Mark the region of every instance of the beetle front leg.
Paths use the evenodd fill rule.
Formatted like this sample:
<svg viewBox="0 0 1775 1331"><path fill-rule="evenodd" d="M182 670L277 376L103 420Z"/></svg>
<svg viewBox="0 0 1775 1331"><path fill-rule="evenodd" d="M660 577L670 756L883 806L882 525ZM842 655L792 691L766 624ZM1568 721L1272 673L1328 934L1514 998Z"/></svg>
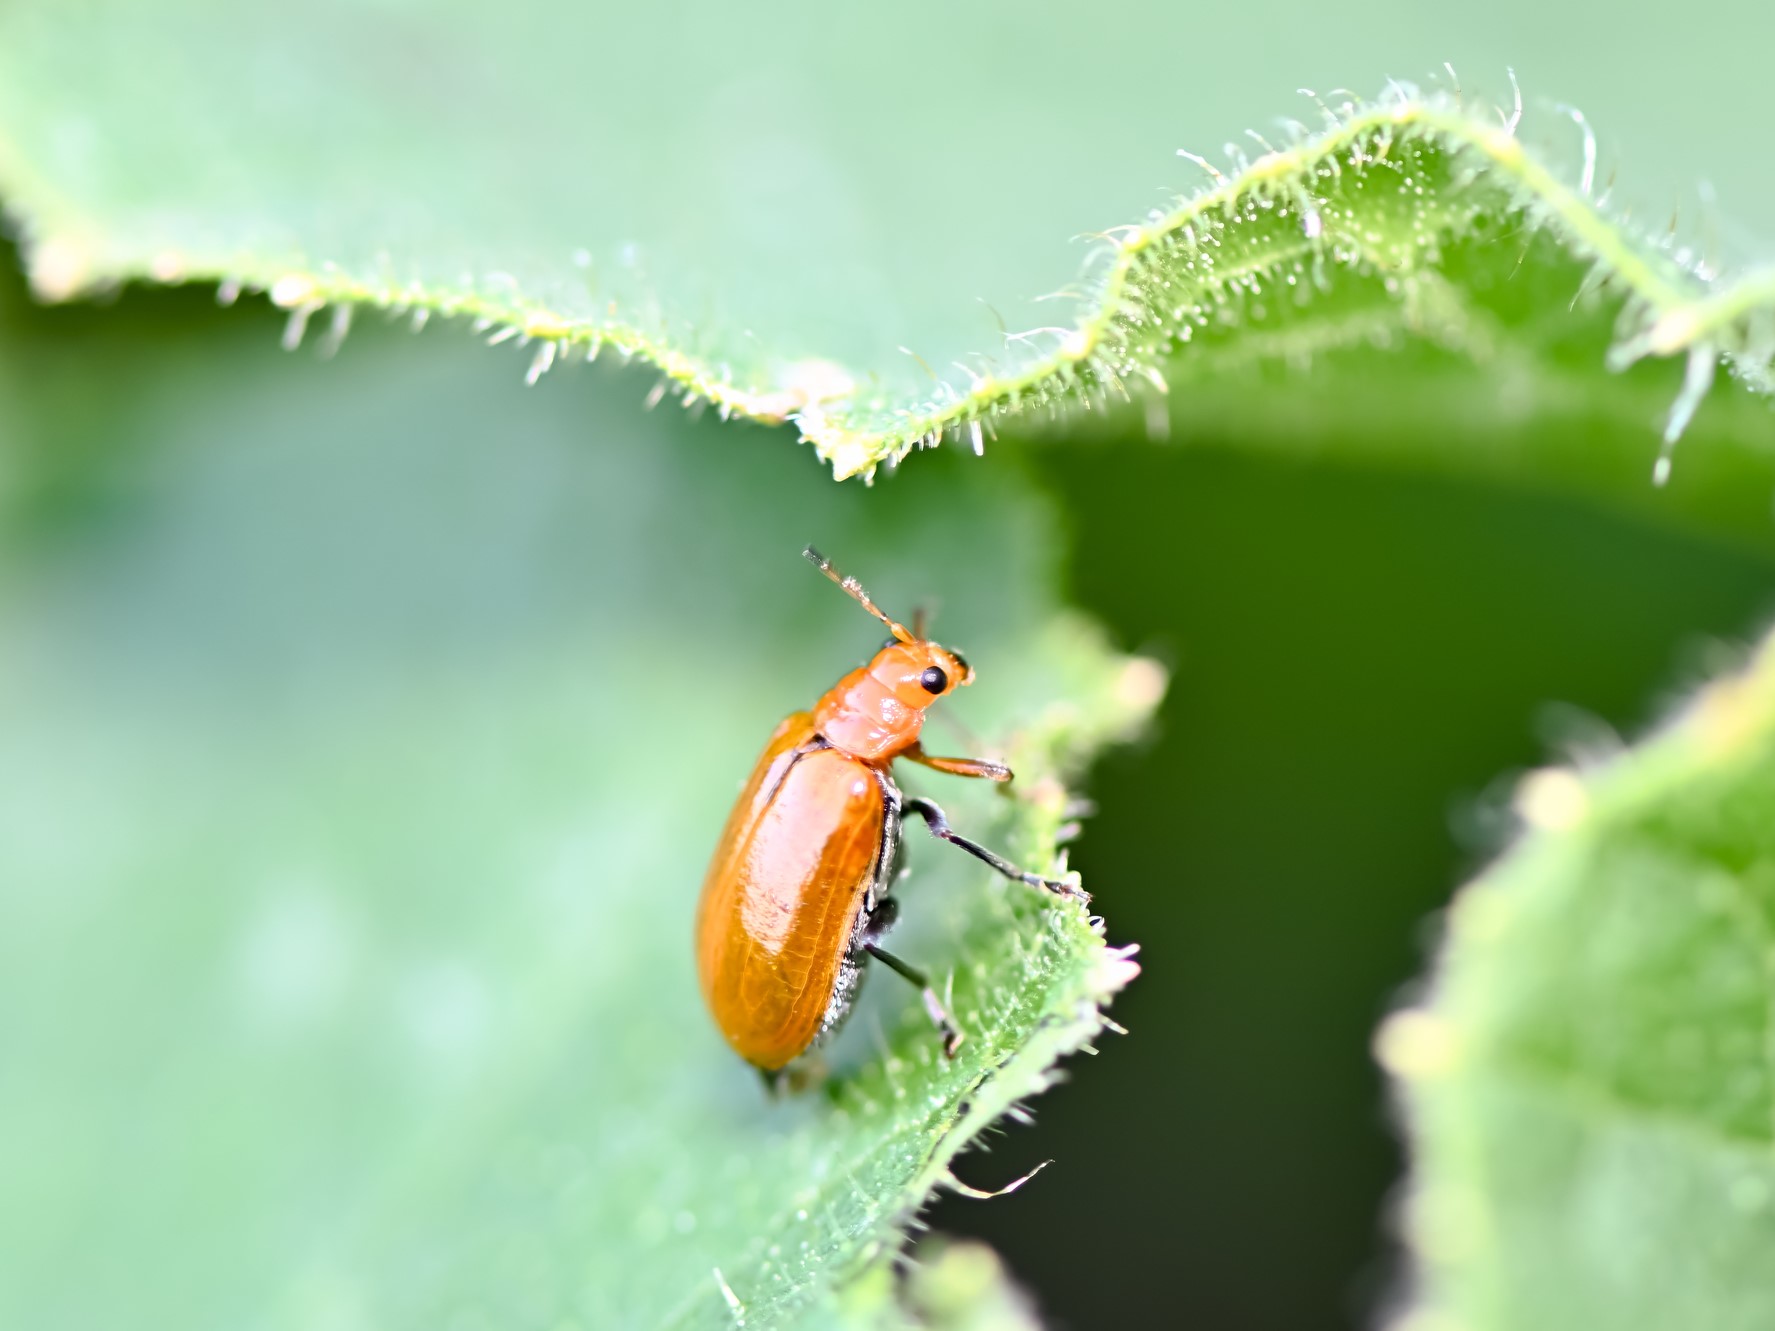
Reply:
<svg viewBox="0 0 1775 1331"><path fill-rule="evenodd" d="M905 759L947 774L970 778L984 779L996 782L1010 782L1014 774L1007 765L991 760L955 757L940 757L927 754L920 744L915 744L898 756Z"/></svg>
<svg viewBox="0 0 1775 1331"><path fill-rule="evenodd" d="M1080 887L1062 881L1046 878L1024 870L988 849L956 833L951 827L941 809L933 802L923 798L912 798L904 802L902 810L917 814L924 819L932 835L955 845L981 860L1005 877L1087 903L1091 898Z"/></svg>
<svg viewBox="0 0 1775 1331"><path fill-rule="evenodd" d="M927 1014L944 1038L944 1055L952 1059L965 1038L964 1034L953 1022L937 996L928 978L924 973L872 943L867 943L864 948L868 953L920 989Z"/></svg>

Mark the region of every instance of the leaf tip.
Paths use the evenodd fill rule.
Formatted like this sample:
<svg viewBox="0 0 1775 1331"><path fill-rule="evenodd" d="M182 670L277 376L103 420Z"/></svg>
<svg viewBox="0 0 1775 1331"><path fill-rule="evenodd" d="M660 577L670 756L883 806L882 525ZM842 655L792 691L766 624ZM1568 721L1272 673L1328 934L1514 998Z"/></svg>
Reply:
<svg viewBox="0 0 1775 1331"><path fill-rule="evenodd" d="M1511 804L1519 817L1531 828L1541 831L1566 831L1578 826L1589 812L1590 802L1583 780L1574 770L1562 767L1546 767L1530 772L1518 782Z"/></svg>
<svg viewBox="0 0 1775 1331"><path fill-rule="evenodd" d="M1458 1041L1454 1025L1441 1016L1422 1008L1407 1008L1394 1013L1383 1022L1374 1038L1373 1051L1377 1060L1390 1075L1405 1081L1422 1081L1444 1076L1455 1067L1458 1055Z"/></svg>

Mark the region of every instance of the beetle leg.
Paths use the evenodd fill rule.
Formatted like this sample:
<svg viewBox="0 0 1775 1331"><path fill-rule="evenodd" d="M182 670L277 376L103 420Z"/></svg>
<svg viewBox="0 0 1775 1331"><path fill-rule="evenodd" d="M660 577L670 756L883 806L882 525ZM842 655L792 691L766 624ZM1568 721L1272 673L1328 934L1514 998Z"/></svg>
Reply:
<svg viewBox="0 0 1775 1331"><path fill-rule="evenodd" d="M888 895L883 895L868 914L861 935L862 942L865 946L878 942L892 927L898 918L899 906L897 899Z"/></svg>
<svg viewBox="0 0 1775 1331"><path fill-rule="evenodd" d="M867 943L864 948L868 953L920 989L927 1014L944 1038L944 1052L946 1057L953 1059L965 1036L954 1023L938 998L926 975L873 943Z"/></svg>
<svg viewBox="0 0 1775 1331"><path fill-rule="evenodd" d="M1091 899L1082 889L1072 884L1040 876L1024 870L988 849L954 832L942 811L935 803L923 798L912 798L904 801L903 810L917 814L924 819L932 835L955 845L983 861L1005 877L1087 903Z"/></svg>
<svg viewBox="0 0 1775 1331"><path fill-rule="evenodd" d="M898 756L938 771L962 777L986 779L997 782L1010 782L1013 778L1013 773L1007 765L990 760L956 757L942 757L930 755L924 752L920 744L915 744Z"/></svg>
<svg viewBox="0 0 1775 1331"><path fill-rule="evenodd" d="M784 1074L783 1069L772 1069L756 1068L767 1093L772 1100L780 1099Z"/></svg>

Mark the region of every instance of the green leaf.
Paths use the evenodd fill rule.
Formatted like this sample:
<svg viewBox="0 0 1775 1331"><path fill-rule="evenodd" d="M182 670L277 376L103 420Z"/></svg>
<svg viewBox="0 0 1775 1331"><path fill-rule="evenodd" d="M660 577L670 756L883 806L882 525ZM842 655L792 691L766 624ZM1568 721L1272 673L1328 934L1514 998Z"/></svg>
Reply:
<svg viewBox="0 0 1775 1331"><path fill-rule="evenodd" d="M0 308L10 480L0 546L0 1016L1 1324L40 1327L730 1326L740 1305L749 1325L826 1324L969 1140L1101 1029L1099 1007L1134 970L1081 908L1001 879L915 831L897 950L949 982L968 1042L946 1063L914 993L879 973L830 1055L826 1087L774 1104L714 1031L697 994L689 935L703 868L728 804L773 725L874 649L880 629L798 558L811 538L896 608L926 598L981 676L952 712L1020 770L1014 797L914 772L906 784L943 800L955 823L1030 864L1050 866L1070 798L1058 779L1146 713L1162 681L1151 665L1112 656L1089 627L1054 608L1054 515L1015 474L947 466L885 494L833 486L793 450L676 412L641 416L591 385L535 396L477 349L369 332L331 363L285 358L263 318L255 338L190 299L133 300L122 312L30 311L12 294Z"/></svg>
<svg viewBox="0 0 1775 1331"><path fill-rule="evenodd" d="M1419 1266L1419 1304L1404 1326L1492 1331L1589 1327L1747 1331L1775 1324L1775 749L1775 645L1766 642L1746 671L1709 686L1665 731L1608 761L1535 771L1519 785L1515 804L1528 829L1523 841L1453 902L1439 969L1428 997L1387 1021L1377 1041L1382 1060L1402 1081L1417 1161L1405 1223Z"/></svg>
<svg viewBox="0 0 1775 1331"><path fill-rule="evenodd" d="M0 184L26 219L36 289L56 298L122 279L197 280L264 292L290 312L292 340L318 319L338 338L356 306L468 317L492 337L531 343L531 375L611 346L660 370L660 391L762 420L793 419L840 476L862 474L943 440L980 448L996 432L1133 398L1152 420L1203 421L1197 390L1250 363L1299 367L1356 347L1371 368L1378 348L1414 347L1470 373L1459 394L1464 428L1560 434L1571 418L1625 423L1650 446L1680 438L1719 369L1767 393L1775 347L1775 274L1718 277L1714 263L1605 207L1594 138L1567 110L1393 84L1377 105L1339 93L1296 107L1311 120L1231 151L1201 191L1145 216L1114 201L1130 196L1093 117L1059 115L1043 82L994 65L966 101L919 102L898 49L869 13L701 13L697 41L683 41L677 12L489 11L480 6L308 6L302 23L206 1L73 7L41 1L13 6L0 23ZM1051 163L1016 177L1007 146L997 160L1031 206L999 218L1016 240L982 236L959 265L946 218L917 206L947 184L918 170L918 154L956 118L964 139L1006 111L1042 127ZM1031 261L1030 231L1055 219L1047 244L1107 219L1116 219L1060 302L1034 302L1077 274L1076 262ZM1654 408L1608 376L1651 358L1678 367ZM891 142L869 138L873 79L913 123ZM1321 407L1297 377L1271 391L1258 423ZM1169 113L1173 78L1139 85L1140 107L1142 136ZM763 48L796 78L770 83L725 63ZM1025 38L1060 57L1082 38L1065 25L1035 25ZM1387 428L1393 395L1371 380L1360 399ZM1197 178L1166 149L1141 174ZM995 332L975 293L1011 310ZM1084 172L1101 190L1051 193ZM668 48L665 66L634 53Z"/></svg>

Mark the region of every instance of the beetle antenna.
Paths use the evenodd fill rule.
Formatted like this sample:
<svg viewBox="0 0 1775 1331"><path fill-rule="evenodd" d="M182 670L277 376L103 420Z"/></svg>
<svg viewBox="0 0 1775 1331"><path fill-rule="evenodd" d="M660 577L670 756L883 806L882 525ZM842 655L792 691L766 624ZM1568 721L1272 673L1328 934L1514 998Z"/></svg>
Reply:
<svg viewBox="0 0 1775 1331"><path fill-rule="evenodd" d="M888 627L895 638L904 643L913 643L919 641L907 628L881 610L871 599L858 581L854 578L840 574L817 549L810 545L803 550L803 555L829 579L838 585L870 613Z"/></svg>

